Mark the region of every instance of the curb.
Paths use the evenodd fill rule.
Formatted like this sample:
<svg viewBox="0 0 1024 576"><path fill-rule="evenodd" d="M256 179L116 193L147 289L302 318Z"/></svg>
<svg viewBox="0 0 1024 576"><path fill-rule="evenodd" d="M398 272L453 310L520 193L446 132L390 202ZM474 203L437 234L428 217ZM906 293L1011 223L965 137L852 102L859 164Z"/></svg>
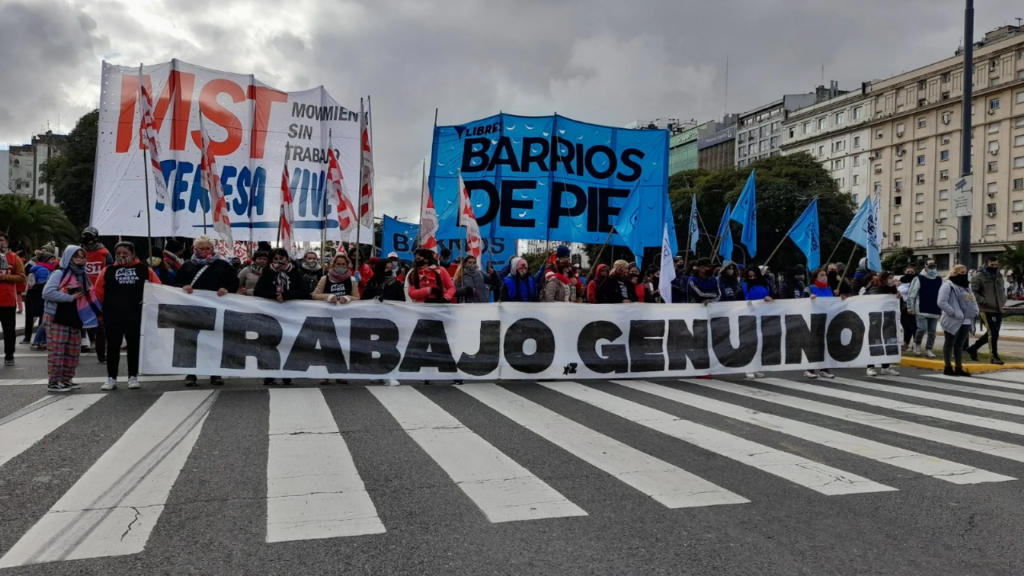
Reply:
<svg viewBox="0 0 1024 576"><path fill-rule="evenodd" d="M1024 342L1024 336L1018 336L999 334L999 340L1001 341ZM944 332L938 331L937 336L944 336ZM978 333L981 334L981 332Z"/></svg>
<svg viewBox="0 0 1024 576"><path fill-rule="evenodd" d="M901 366L923 369L927 370L942 371L944 368L944 360L920 358L903 357L900 363ZM1024 363L1008 363L1002 366L990 364L974 363L965 363L964 367L973 373L995 372L1009 370L1024 370Z"/></svg>

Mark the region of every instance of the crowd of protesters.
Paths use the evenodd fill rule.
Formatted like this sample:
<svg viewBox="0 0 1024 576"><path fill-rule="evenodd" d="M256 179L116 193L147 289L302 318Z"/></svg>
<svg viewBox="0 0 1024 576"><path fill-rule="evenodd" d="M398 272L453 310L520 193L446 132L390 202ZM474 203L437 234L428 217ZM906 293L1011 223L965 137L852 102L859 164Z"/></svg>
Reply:
<svg viewBox="0 0 1024 576"><path fill-rule="evenodd" d="M5 366L14 365L17 314L25 314L23 343L47 352L49 389L59 393L77 388L73 380L81 351L89 351L84 339L87 335L99 362L107 364L108 379L102 390L116 389L122 349L127 352L128 388L138 388L139 354L143 290L146 282L178 287L189 294L199 291L241 295L283 303L294 300L310 300L338 306L361 300L446 304L475 304L492 302L630 304L657 304L665 301L660 292L660 269L642 270L634 263L622 259L583 270L573 262L568 246L559 246L533 271L527 259L515 256L500 271L472 256L453 260L449 251L416 250L412 262L402 262L396 253L362 262L351 246L324 259L312 250L295 259L287 251L263 245L246 260L218 256L213 239L204 235L194 240L190 251L174 238L165 242L163 249L150 248L148 261L141 262L133 244L120 241L111 253L99 240L99 231L86 227L80 245L66 246L59 258L53 245L43 245L27 260L8 249L8 237L0 231L0 322L4 335ZM945 279L939 277L935 260L901 269L902 274L868 271L865 259L851 273L843 263L828 264L808 274L802 265L791 266L777 276L765 266L745 267L733 261L716 263L706 257L688 261L680 256L675 262L671 302L707 305L719 302L764 301L881 295L899 299L904 350L933 359L938 327L944 332L942 355L947 375L969 376L962 363L964 353L976 361L982 346L989 345L991 362L1000 365L998 342L1007 290L997 259L988 259L970 279L965 266L954 266ZM868 376L898 374L888 365L867 367ZM805 371L807 378L834 378L828 369ZM968 343L978 321L986 328L973 344ZM196 374L185 377L185 386L197 386ZM222 377L211 374L209 384L223 385ZM748 378L764 377L755 371Z"/></svg>

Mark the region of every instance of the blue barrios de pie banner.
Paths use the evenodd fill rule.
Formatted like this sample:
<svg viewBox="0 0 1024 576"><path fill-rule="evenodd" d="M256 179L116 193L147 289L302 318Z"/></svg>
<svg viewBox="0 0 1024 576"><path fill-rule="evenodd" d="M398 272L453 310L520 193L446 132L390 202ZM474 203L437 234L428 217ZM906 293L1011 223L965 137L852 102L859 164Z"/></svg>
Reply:
<svg viewBox="0 0 1024 576"><path fill-rule="evenodd" d="M381 255L386 256L391 252L395 252L401 260L412 261L415 244L419 231L419 225L406 223L385 215L383 223ZM517 248L515 239L485 238L480 263L482 267L486 266L489 260L495 269L499 269L505 266L516 253ZM460 240L456 238L438 239L439 249L450 249L453 259L461 256Z"/></svg>
<svg viewBox="0 0 1024 576"><path fill-rule="evenodd" d="M461 170L483 238L539 239L560 242L603 244L631 192L639 190L643 209L636 226L642 233L644 246L660 247L668 197L668 132L664 130L638 130L608 127L579 122L561 116L529 117L501 114L461 125L435 127L429 183L439 220L438 239L458 238L458 178ZM612 235L612 244L625 245L619 235Z"/></svg>

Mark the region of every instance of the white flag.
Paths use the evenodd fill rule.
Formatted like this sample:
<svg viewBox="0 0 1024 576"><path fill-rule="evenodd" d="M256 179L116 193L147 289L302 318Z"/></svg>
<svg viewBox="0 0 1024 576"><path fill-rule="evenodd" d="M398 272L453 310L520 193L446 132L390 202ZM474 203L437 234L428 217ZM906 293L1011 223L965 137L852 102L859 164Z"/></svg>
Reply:
<svg viewBox="0 0 1024 576"><path fill-rule="evenodd" d="M664 227L663 240L661 255L661 264L659 286L658 286L661 296L665 303L672 304L672 282L676 279L673 253L671 247L669 233L669 224L665 223Z"/></svg>
<svg viewBox="0 0 1024 576"><path fill-rule="evenodd" d="M160 152L153 111L151 92L145 82L140 64L138 80L140 92L139 104L140 108L140 138L142 145L149 153L150 170L152 171L155 195L158 203L169 207L171 201L160 163Z"/></svg>

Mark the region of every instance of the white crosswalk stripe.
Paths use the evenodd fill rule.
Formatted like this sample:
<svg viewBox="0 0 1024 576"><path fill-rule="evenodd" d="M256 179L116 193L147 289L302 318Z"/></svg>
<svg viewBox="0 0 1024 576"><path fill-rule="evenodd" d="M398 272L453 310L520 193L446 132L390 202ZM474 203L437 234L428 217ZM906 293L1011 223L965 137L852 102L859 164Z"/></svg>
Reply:
<svg viewBox="0 0 1024 576"><path fill-rule="evenodd" d="M929 378L934 379L945 380L960 383L970 382L971 385L1000 388L1012 390L1024 391L1024 384L1015 383L1023 379L1019 376L1013 379L1003 379L1001 373L985 373L972 376L969 380L962 377L950 376L939 374L928 375Z"/></svg>
<svg viewBox="0 0 1024 576"><path fill-rule="evenodd" d="M944 403L948 403L1002 413L1024 416L1024 407L1010 405L936 393L901 387L837 377L831 381L839 384L856 388L901 395Z"/></svg>
<svg viewBox="0 0 1024 576"><path fill-rule="evenodd" d="M0 420L0 467L12 459L104 397L100 394L83 394L66 397L54 396L46 397Z"/></svg>
<svg viewBox="0 0 1024 576"><path fill-rule="evenodd" d="M824 465L790 453L778 450L728 434L700 424L681 419L669 414L572 382L542 383L545 387L600 408L629 420L747 465L826 495L835 495L890 491L895 489L853 474Z"/></svg>
<svg viewBox="0 0 1024 576"><path fill-rule="evenodd" d="M1017 393L999 390L993 390L943 382L930 381L898 376L897 377L889 376L882 379L909 385L952 391L1005 399L1016 401L1024 401L1024 394Z"/></svg>

